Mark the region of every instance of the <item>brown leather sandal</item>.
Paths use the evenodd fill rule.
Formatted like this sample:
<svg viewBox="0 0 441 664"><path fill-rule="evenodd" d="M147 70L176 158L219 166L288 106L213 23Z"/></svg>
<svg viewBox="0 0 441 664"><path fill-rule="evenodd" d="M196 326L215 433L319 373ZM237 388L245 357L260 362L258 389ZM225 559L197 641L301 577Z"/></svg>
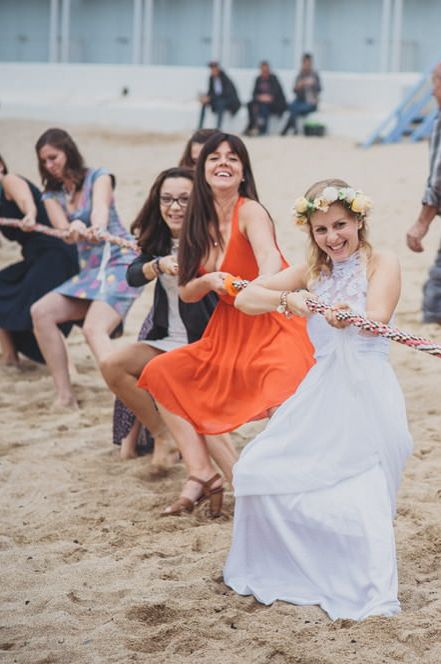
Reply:
<svg viewBox="0 0 441 664"><path fill-rule="evenodd" d="M179 497L175 502L162 512L162 516L179 516L185 513L189 513L193 512L194 508L209 500L209 512L211 519L220 516L222 507L224 488L222 485L217 487L211 488L212 484L221 478L220 474L216 473L209 480L205 481L191 475L187 479L199 483L202 487L202 495L194 501L184 496Z"/></svg>

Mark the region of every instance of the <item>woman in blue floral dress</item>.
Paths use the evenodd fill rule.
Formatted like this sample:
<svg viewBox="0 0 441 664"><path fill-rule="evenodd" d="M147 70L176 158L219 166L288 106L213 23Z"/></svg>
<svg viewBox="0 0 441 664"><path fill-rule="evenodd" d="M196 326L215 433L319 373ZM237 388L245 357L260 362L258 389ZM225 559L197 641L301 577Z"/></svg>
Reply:
<svg viewBox="0 0 441 664"><path fill-rule="evenodd" d="M111 350L111 336L121 329L125 316L139 293L139 289L128 286L125 276L128 265L135 259L136 252L100 241L99 234L103 229L126 240L132 238L122 225L115 208L113 197L114 177L105 169L86 168L82 157L76 145L68 133L60 129L49 129L37 140L36 149L44 190L43 198L51 224L56 228L68 231L66 242L77 243L79 255L80 272L34 304L31 311L34 325L34 331L43 355L54 380L58 405L68 407L77 405L69 377L67 352L58 324L68 320L81 321L84 335L97 361L101 361Z"/></svg>

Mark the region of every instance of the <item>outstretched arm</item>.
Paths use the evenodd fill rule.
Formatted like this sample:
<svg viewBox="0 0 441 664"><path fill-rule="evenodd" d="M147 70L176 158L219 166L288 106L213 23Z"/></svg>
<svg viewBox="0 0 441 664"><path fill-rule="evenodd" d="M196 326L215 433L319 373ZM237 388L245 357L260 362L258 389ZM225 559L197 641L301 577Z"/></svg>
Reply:
<svg viewBox="0 0 441 664"><path fill-rule="evenodd" d="M431 223L437 214L438 212L438 208L432 205L426 204L421 207L420 212L416 221L410 228L407 233L406 238L407 245L412 251L419 252L425 251L422 244L422 240L428 232Z"/></svg>
<svg viewBox="0 0 441 664"><path fill-rule="evenodd" d="M210 292L212 291L220 295L226 295L227 293L224 286L224 280L228 273L220 271L216 271L207 273L199 277L193 279L183 286L179 287L179 295L182 301L189 303L197 302Z"/></svg>
<svg viewBox="0 0 441 664"><path fill-rule="evenodd" d="M235 307L249 315L255 315L275 311L281 303L281 296L284 291L289 291L286 302L288 311L300 315L307 315L308 311L304 303L305 297L305 292L291 292L306 288L306 266L300 267L289 267L274 275L270 276L262 276L252 282L243 290L238 294L235 300Z"/></svg>
<svg viewBox="0 0 441 664"><path fill-rule="evenodd" d="M44 202L50 223L55 228L63 231L67 231L66 236L62 239L69 244L73 244L86 237L87 227L81 220L77 219L70 222L64 209L59 201L52 198L46 198Z"/></svg>
<svg viewBox="0 0 441 664"><path fill-rule="evenodd" d="M407 234L406 238L408 247L415 252L422 252L424 249L421 241L427 233L431 223L437 214L441 214L441 149L439 129L435 133L435 143L431 153L431 160L430 173L428 178L427 185L422 198L422 206L416 222L412 225Z"/></svg>
<svg viewBox="0 0 441 664"><path fill-rule="evenodd" d="M113 192L112 183L112 177L106 173L98 177L94 183L93 188L93 201L91 213L91 228L94 230L102 230L106 228L108 223L110 206L111 206Z"/></svg>
<svg viewBox="0 0 441 664"><path fill-rule="evenodd" d="M37 209L35 205L31 191L25 180L13 174L7 174L4 178L2 184L7 200L14 201L24 215L24 217L21 222L22 230L32 230L32 226L36 224Z"/></svg>

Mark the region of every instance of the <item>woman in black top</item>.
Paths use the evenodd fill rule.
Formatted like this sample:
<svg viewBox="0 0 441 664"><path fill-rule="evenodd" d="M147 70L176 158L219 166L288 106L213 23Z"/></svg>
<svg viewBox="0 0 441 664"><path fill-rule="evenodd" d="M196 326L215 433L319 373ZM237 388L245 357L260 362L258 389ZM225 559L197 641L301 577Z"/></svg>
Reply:
<svg viewBox="0 0 441 664"><path fill-rule="evenodd" d="M156 355L199 339L217 302L217 297L211 292L198 303L188 304L181 301L178 296L177 263L178 239L186 208L193 186L193 174L189 169L177 167L165 170L158 175L142 208L131 227L132 233L136 236L142 253L127 269L127 280L131 286L139 287L155 280L154 301L152 309L142 328L137 342L112 354L99 365L106 382L121 402L117 400L114 415L114 442L121 445L121 458L130 458L137 455L136 447L139 430L138 419L156 440L152 462L154 467L161 468L170 464L170 455L174 455L175 445L149 395L135 385L144 366Z"/></svg>
<svg viewBox="0 0 441 664"><path fill-rule="evenodd" d="M65 243L61 240L32 230L36 223L50 226L39 189L30 182L15 174L9 174L5 163L0 155L0 218L21 219L21 228L2 226L0 230L4 237L20 245L23 260L7 267L0 271L0 342L4 364L18 365L20 353L37 362L44 362L43 358L34 335L30 311L32 304L78 272L77 247ZM59 326L66 336L72 327L72 323L65 323Z"/></svg>

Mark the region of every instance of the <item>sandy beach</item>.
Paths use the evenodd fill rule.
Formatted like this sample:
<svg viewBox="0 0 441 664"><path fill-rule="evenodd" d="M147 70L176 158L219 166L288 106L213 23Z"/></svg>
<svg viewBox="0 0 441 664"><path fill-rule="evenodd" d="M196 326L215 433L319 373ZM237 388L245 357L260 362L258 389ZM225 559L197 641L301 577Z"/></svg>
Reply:
<svg viewBox="0 0 441 664"><path fill-rule="evenodd" d="M77 370L74 384L81 411L70 413L53 412L53 383L45 368L24 359L20 369L0 367L0 468L1 514L0 551L1 573L0 662L24 664L124 664L130 662L158 664L288 664L411 663L438 664L441 660L441 584L439 576L441 533L440 360L394 343L391 352L392 362L404 391L415 448L404 475L398 501L396 532L402 614L394 618L371 618L363 622L331 621L318 607L299 607L280 602L266 608L250 597L239 597L222 583L222 569L231 539L233 496L229 487L223 517L210 522L202 511L180 518L161 519L160 509L178 494L185 472L178 464L166 479L153 481L148 478L149 457L122 463L111 441L113 400L79 331L75 329L67 341ZM247 139L261 200L275 219L280 246L292 262L303 260L305 236L293 227L289 213L293 202L313 181L335 175L364 190L376 202L371 221L371 238L377 246L392 248L399 254L403 270L403 291L396 318L398 327L441 342L441 327L420 323L421 288L440 241L439 221L434 221L422 254L413 254L405 246L405 231L416 216L428 169L427 143L376 146L366 151L341 138L273 137ZM161 136L68 126L90 166L106 166L117 176L116 205L127 227L132 220L158 171L177 163L188 136ZM40 122L0 120L1 152L11 170L39 183L34 148L35 141L47 125ZM115 342L115 348L134 340L151 301L152 288L147 288L129 313L124 337ZM19 258L17 246L1 239L0 263L2 267ZM247 425L233 435L239 447L244 445L261 425Z"/></svg>

